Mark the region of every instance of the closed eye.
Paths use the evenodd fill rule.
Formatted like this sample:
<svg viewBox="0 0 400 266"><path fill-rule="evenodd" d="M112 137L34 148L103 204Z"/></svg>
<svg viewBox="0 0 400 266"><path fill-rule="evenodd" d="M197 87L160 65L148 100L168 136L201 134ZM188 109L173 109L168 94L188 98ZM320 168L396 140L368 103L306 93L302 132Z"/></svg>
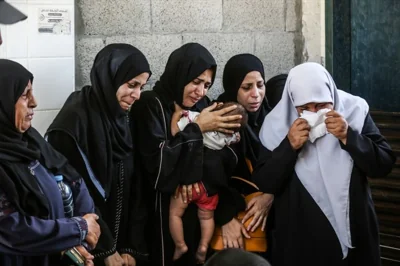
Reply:
<svg viewBox="0 0 400 266"><path fill-rule="evenodd" d="M136 83L128 83L128 88L133 89L140 85L138 82L134 82Z"/></svg>
<svg viewBox="0 0 400 266"><path fill-rule="evenodd" d="M321 104L317 105L317 109L322 109L326 108L328 104L324 103L325 104Z"/></svg>
<svg viewBox="0 0 400 266"><path fill-rule="evenodd" d="M201 82L202 81L198 79L194 79L196 80L193 80L193 82L195 85L199 85Z"/></svg>

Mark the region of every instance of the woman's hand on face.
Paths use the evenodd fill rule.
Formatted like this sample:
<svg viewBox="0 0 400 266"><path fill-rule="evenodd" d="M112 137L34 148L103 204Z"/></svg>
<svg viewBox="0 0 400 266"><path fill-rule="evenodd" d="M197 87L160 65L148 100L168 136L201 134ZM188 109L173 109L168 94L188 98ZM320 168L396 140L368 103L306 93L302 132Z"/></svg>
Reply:
<svg viewBox="0 0 400 266"><path fill-rule="evenodd" d="M123 259L125 264L123 265L128 266L136 266L136 261L134 257L133 257L129 254L121 254L122 259Z"/></svg>
<svg viewBox="0 0 400 266"><path fill-rule="evenodd" d="M289 141L293 149L296 150L300 149L308 139L309 137L310 126L306 120L301 118L297 118L293 123L289 131L288 136Z"/></svg>
<svg viewBox="0 0 400 266"><path fill-rule="evenodd" d="M90 214L86 214L85 216L81 217L86 220L88 227L88 231L87 235L85 239L89 245L90 247L94 249L96 246L98 241L101 234L100 227L96 220L100 219L99 218L98 215L92 213Z"/></svg>
<svg viewBox="0 0 400 266"><path fill-rule="evenodd" d="M340 140L343 144L346 144L347 138L348 124L344 117L343 117L337 112L333 110L326 114L325 125L326 123L327 131L330 133Z"/></svg>
<svg viewBox="0 0 400 266"><path fill-rule="evenodd" d="M268 194L264 193L264 194L258 196L252 199L248 202L246 210L246 214L242 220L243 225L249 218L254 217L246 229L248 231L254 232L262 224L261 230L264 231L265 229L268 214L273 202L274 198L274 194Z"/></svg>
<svg viewBox="0 0 400 266"><path fill-rule="evenodd" d="M201 183L199 182L197 183L196 183L188 185L182 185L177 187L174 197L176 198L179 197L179 193L180 194L184 203L189 203L192 201L193 195L193 189L199 194L201 193L200 188Z"/></svg>
<svg viewBox="0 0 400 266"><path fill-rule="evenodd" d="M222 233L224 249L231 248L242 248L243 250L244 246L243 235L247 238L251 238L250 237L244 226L235 218L234 217L231 221L221 227L222 229Z"/></svg>
<svg viewBox="0 0 400 266"><path fill-rule="evenodd" d="M233 123L233 121L240 120L242 115L222 116L231 111L236 109L237 107L236 105L230 106L223 109L216 111L212 111L219 105L215 102L214 104L206 108L200 113L195 122L198 124L202 132L217 131L228 134L232 134L235 132L231 129L240 127L240 123Z"/></svg>
<svg viewBox="0 0 400 266"><path fill-rule="evenodd" d="M108 257L104 260L106 266L126 266L124 261L118 252L115 252L114 254Z"/></svg>

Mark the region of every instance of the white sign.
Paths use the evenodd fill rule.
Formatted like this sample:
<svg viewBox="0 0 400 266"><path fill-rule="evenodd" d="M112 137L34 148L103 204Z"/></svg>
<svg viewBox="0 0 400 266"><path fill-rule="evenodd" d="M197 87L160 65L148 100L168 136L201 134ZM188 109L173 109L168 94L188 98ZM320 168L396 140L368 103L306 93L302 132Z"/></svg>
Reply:
<svg viewBox="0 0 400 266"><path fill-rule="evenodd" d="M71 24L70 13L68 9L61 9L39 8L38 27L38 33L44 33L58 35L62 34L63 35L71 35Z"/></svg>

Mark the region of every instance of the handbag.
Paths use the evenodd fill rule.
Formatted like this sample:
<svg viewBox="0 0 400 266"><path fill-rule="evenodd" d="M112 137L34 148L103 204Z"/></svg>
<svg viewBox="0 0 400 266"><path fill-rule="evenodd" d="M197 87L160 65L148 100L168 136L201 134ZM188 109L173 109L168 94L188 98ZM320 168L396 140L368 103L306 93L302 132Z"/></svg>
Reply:
<svg viewBox="0 0 400 266"><path fill-rule="evenodd" d="M267 252L267 245L266 232L261 230L261 225L253 232L249 232L251 239L244 238L244 250L252 252ZM210 243L210 247L214 250L220 251L224 249L222 233L222 227L216 226L213 237ZM258 196L263 194L255 184L245 179L239 177L233 176L232 178L237 180L243 182L244 185L249 185L258 191L247 195L247 196L242 195L247 205L250 200ZM240 221L242 220L246 213L246 211L240 211L236 218ZM243 224L246 228L252 221L253 217L251 217ZM252 167L250 161L246 158L246 162L249 168L250 172L252 172Z"/></svg>

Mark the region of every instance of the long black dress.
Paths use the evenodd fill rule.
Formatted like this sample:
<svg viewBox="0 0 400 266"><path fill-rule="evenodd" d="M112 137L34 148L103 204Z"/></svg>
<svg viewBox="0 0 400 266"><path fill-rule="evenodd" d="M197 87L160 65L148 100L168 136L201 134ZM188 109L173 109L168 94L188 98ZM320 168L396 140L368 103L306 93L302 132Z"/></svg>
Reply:
<svg viewBox="0 0 400 266"><path fill-rule="evenodd" d="M328 220L296 175L294 168L299 154L291 148L288 138L285 138L275 150L271 151L264 148L260 156L259 162L254 172L254 178L261 190L266 193L275 194L275 226L273 230L273 236L275 245L272 256L272 264L281 266L302 265L316 266L321 265L327 266L348 265L380 265L379 237L378 226L373 203L367 177L376 178L385 176L391 171L395 158L393 153L386 141L382 136L369 115L367 115L361 135L349 127L346 146L340 142L341 148L348 152L354 161L350 184L350 226L353 249L349 249L348 257L342 261L342 252L340 244L336 235Z"/></svg>
<svg viewBox="0 0 400 266"><path fill-rule="evenodd" d="M142 93L140 101L134 105L132 110L135 139L138 151L137 161L138 175L147 185L146 195L150 213L150 218L148 223L147 234L150 239L150 265L154 266L161 265L182 265L189 266L196 265L195 255L200 239L200 227L197 215L197 208L195 204L190 204L183 217L185 241L189 249L187 253L174 263L172 259L175 247L169 232L169 213L170 197L178 186L191 184L201 181L208 171L223 172L219 167L220 163L215 163L215 168L204 171L205 159L205 152L202 133L197 123L191 123L173 137L170 130L171 120L174 111L174 101L178 104L182 103L184 87L206 70L214 69L214 81L216 64L211 54L199 44L189 43L174 51L169 58L165 71L153 90ZM236 157L228 147L219 151L222 159L231 162L236 162ZM190 110L199 112L209 105L208 97L204 97L193 106Z"/></svg>
<svg viewBox="0 0 400 266"><path fill-rule="evenodd" d="M146 221L146 208L142 188L134 173L134 149L128 112L121 109L115 94L119 87L144 72L150 73L148 62L142 53L131 45L123 44L111 44L100 51L95 60L91 73L92 86L86 86L81 91L72 93L47 131L48 141L59 151L67 157L70 162L84 178L101 217L99 221L102 232L96 249L92 251L95 257L95 265L103 265L105 258L117 252L121 254L129 254L139 261L144 261L148 258L147 246L145 242L144 228ZM94 173L91 177L89 169Z"/></svg>

